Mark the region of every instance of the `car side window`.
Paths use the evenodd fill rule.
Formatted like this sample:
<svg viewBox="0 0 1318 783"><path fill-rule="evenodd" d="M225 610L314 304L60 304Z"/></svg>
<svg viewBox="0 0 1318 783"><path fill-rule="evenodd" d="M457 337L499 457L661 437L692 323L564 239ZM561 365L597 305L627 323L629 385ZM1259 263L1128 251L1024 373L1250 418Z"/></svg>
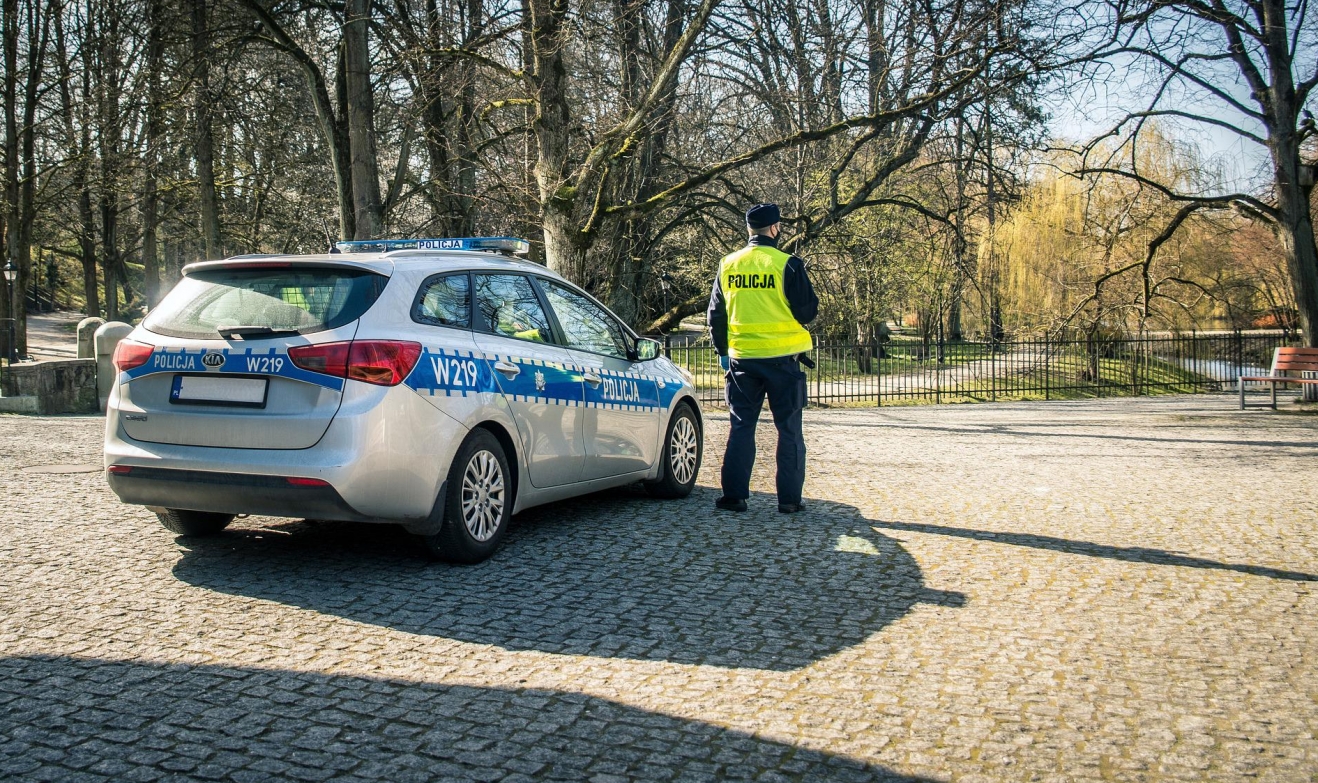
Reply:
<svg viewBox="0 0 1318 783"><path fill-rule="evenodd" d="M476 306L483 320L483 328L503 336L539 342L550 342L552 338L549 322L531 281L525 275L479 274L475 276Z"/></svg>
<svg viewBox="0 0 1318 783"><path fill-rule="evenodd" d="M460 328L471 328L471 316L469 278L465 272L434 277L427 280L422 285L413 308L413 319L421 323Z"/></svg>
<svg viewBox="0 0 1318 783"><path fill-rule="evenodd" d="M580 294L553 281L542 280L546 296L561 326L569 348L626 359L629 351L629 341L621 326L598 305Z"/></svg>

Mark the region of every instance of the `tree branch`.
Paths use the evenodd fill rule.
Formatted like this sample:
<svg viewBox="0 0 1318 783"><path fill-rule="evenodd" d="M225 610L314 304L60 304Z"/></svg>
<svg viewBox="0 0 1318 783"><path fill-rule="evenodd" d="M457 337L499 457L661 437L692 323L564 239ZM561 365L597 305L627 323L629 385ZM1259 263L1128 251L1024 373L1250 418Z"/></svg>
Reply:
<svg viewBox="0 0 1318 783"><path fill-rule="evenodd" d="M1117 127L1134 118L1143 118L1161 116L1177 116L1198 122L1202 122L1226 129L1242 137L1261 145L1266 146L1266 140L1256 135L1225 121L1180 110L1163 109L1159 110L1148 110L1140 112L1134 112L1126 116Z"/></svg>
<svg viewBox="0 0 1318 783"><path fill-rule="evenodd" d="M1157 62L1164 67L1183 77L1244 114L1261 121L1265 118L1262 113L1242 103L1220 88L1203 78L1185 69L1184 64L1197 60L1206 61L1228 59L1231 55L1209 55L1193 53L1185 56L1176 62L1159 52L1144 47L1134 46L1122 46L1099 54L1097 58L1104 59L1114 55L1123 54L1147 57Z"/></svg>
<svg viewBox="0 0 1318 783"><path fill-rule="evenodd" d="M1275 208L1248 194L1236 193L1219 196L1192 196L1178 193L1165 185L1138 174L1120 169L1105 167L1086 167L1073 172L1072 176L1081 177L1093 174L1108 174L1127 178L1158 191L1170 200L1177 202L1191 202L1198 203L1205 207L1216 205L1224 208L1232 204L1244 204L1273 221L1279 220L1279 213Z"/></svg>

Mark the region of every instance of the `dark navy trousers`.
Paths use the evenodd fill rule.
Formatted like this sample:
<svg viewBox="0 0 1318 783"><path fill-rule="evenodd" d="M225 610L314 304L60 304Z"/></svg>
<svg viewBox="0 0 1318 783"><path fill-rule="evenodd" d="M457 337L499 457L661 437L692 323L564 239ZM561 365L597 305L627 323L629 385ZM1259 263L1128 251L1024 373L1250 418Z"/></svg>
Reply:
<svg viewBox="0 0 1318 783"><path fill-rule="evenodd" d="M751 474L756 454L755 432L763 403L767 395L774 423L778 431L776 487L778 504L797 504L801 502L805 473L806 452L802 424L802 412L806 402L806 377L794 356L766 359L730 359L730 369L725 375L725 393L731 416L731 426L721 472L722 496L731 499L748 499Z"/></svg>

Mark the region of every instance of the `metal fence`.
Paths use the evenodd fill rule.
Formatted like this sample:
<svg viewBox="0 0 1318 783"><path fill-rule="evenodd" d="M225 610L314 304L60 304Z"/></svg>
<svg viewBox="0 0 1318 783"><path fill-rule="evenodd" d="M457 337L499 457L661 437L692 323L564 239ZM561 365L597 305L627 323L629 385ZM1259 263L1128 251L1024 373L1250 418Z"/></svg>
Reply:
<svg viewBox="0 0 1318 783"><path fill-rule="evenodd" d="M1267 374L1275 347L1297 343L1296 334L1279 331L1127 336L1101 335L980 342L928 342L900 337L881 344L819 344L810 354L816 368L807 370L811 405L878 405L1036 399L1042 400L1234 390L1240 374ZM715 406L723 406L723 377L715 351L709 343L684 344L665 341L665 354L694 377L700 401Z"/></svg>

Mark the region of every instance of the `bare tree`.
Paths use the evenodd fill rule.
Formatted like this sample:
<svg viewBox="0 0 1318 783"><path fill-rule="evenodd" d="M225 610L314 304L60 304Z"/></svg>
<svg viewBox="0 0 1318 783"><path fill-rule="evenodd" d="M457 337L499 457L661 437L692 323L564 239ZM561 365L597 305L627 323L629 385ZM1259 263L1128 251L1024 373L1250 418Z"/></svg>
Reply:
<svg viewBox="0 0 1318 783"><path fill-rule="evenodd" d="M16 285L19 292L25 291L32 276L32 248L33 226L37 209L35 194L38 162L35 153L37 105L42 80L54 5L33 0L25 4L21 15L16 0L6 0L3 6L4 20L0 30L3 46L4 73L3 78L5 140L4 149L4 216L5 258L18 270ZM7 300L0 312L16 318L15 346L6 346L24 354L26 350L26 320L21 292L17 312L8 312L11 305ZM25 50L20 62L19 49Z"/></svg>
<svg viewBox="0 0 1318 783"><path fill-rule="evenodd" d="M1318 21L1306 1L1290 6L1282 0L1123 0L1095 5L1110 33L1107 41L1086 59L1129 83L1129 62L1138 63L1149 76L1150 96L1146 104L1126 115L1107 136L1121 135L1128 143L1115 147L1121 156L1091 154L1081 174L1125 176L1161 192L1180 207L1164 230L1149 244L1150 257L1198 210L1234 208L1272 223L1287 261L1305 344L1318 347L1318 258L1310 204L1314 164L1303 159L1305 144L1317 132L1307 107L1318 84ZM1154 119L1226 130L1266 151L1269 163L1269 187L1267 193L1188 192L1139 169L1137 150L1141 128ZM1247 93L1232 88L1233 81L1245 86ZM1147 258L1128 268L1147 267ZM1093 151L1114 149L1094 144Z"/></svg>
<svg viewBox="0 0 1318 783"><path fill-rule="evenodd" d="M142 157L143 182L140 208L142 229L141 259L143 264L144 294L149 308L159 300L160 275L159 254L157 239L159 194L158 189L158 171L160 163L160 148L164 131L164 115L163 102L165 98L163 81L164 37L164 15L163 0L146 0L147 24L146 68L147 72L146 91L145 143Z"/></svg>
<svg viewBox="0 0 1318 783"><path fill-rule="evenodd" d="M55 24L55 49L61 117L64 133L64 151L71 174L70 189L76 197L77 213L72 231L78 247L76 256L81 266L85 312L90 316L100 316L100 304L97 278L96 233L92 187L94 155L91 136L92 121L89 113L91 82L85 58L80 57L81 67L75 72L74 54L70 46L70 33L79 41L84 39L84 31L73 7L66 7L57 14ZM75 77L81 85L81 96L75 89Z"/></svg>
<svg viewBox="0 0 1318 783"><path fill-rule="evenodd" d="M351 158L351 175L354 206L354 239L379 238L383 227L383 213L379 183L371 57L369 38L371 11L371 0L346 0L343 27L346 100Z"/></svg>
<svg viewBox="0 0 1318 783"><path fill-rule="evenodd" d="M257 0L240 0L241 5L261 24L256 38L292 58L304 75L314 108L317 121L329 153L329 161L335 180L339 211L339 238L346 239L355 237L355 202L353 192L348 124L342 120L330 97L328 82L322 68L308 51L296 41L281 22Z"/></svg>
<svg viewBox="0 0 1318 783"><path fill-rule="evenodd" d="M214 259L224 256L214 164L214 135L213 118L215 111L215 96L212 89L211 64L213 54L208 0L194 0L192 7L192 52L194 64L194 81L195 148L200 202L200 214L206 259Z"/></svg>

